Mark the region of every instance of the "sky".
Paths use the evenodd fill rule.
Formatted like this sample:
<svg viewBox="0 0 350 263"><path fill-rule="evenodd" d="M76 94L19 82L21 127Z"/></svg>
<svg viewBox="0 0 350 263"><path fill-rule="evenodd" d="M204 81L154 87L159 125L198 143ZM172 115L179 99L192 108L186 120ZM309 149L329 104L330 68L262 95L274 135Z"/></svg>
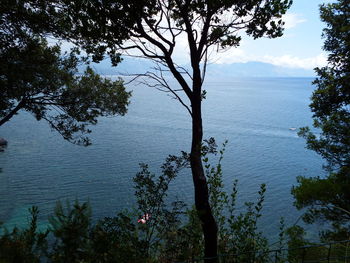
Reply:
<svg viewBox="0 0 350 263"><path fill-rule="evenodd" d="M245 36L242 41L240 47L231 49L221 54L216 54L214 63L227 64L238 62L258 61L273 64L277 66L293 68L313 69L317 66L322 66L326 64L326 53L322 50L323 42L321 36L324 23L320 21L319 14L319 4L332 2L328 0L294 0L292 6L284 17L285 25L284 35L276 39L266 39L268 38L254 40Z"/></svg>

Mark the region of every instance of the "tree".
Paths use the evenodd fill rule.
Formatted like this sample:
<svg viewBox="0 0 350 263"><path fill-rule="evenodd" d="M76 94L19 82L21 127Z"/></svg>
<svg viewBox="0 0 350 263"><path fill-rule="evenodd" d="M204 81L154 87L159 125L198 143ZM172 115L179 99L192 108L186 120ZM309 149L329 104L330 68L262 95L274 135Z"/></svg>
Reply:
<svg viewBox="0 0 350 263"><path fill-rule="evenodd" d="M308 208L305 218L307 222L313 222L317 219L329 220L341 233L348 233L342 238L348 238L350 233L350 214L350 101L350 0L339 0L335 3L325 4L320 7L321 20L327 24L322 36L325 37L324 50L328 52L328 65L322 68L316 68L317 77L313 84L317 87L312 96L310 107L313 113L314 122L313 126L320 130L320 135L316 135L307 127L300 129L300 135L306 139L308 148L321 155L327 162L326 168L330 175L324 178L316 177L312 178L298 177L298 185L292 190L297 208Z"/></svg>
<svg viewBox="0 0 350 263"><path fill-rule="evenodd" d="M208 262L215 261L217 254L217 226L209 204L208 188L201 158L201 151L203 134L201 106L205 93L202 88L209 54L214 50L238 46L241 39L238 33L243 31L254 38L265 37L275 38L281 36L283 24L281 17L291 5L291 0L214 0L162 0L138 1L121 0L117 1L107 0L82 0L78 1L58 0L54 4L54 17L52 29L55 35L70 40L92 54L95 61L103 59L103 55L107 53L114 64L119 63L121 54L127 54L152 60L156 63L155 70L138 76L147 77L153 80L149 84L169 93L185 107L192 119L192 140L190 156L190 162L195 192L195 204L202 226L205 243L205 256ZM176 63L174 55L179 39L184 35L189 49L188 59L192 69L187 70ZM170 72L177 82L179 88L170 85L165 76L165 72Z"/></svg>
<svg viewBox="0 0 350 263"><path fill-rule="evenodd" d="M85 135L91 131L85 127L89 124L96 124L98 116L121 114L126 114L130 93L126 92L122 80L112 81L103 79L88 68L82 75L78 75L78 65L87 61L80 56L76 49L69 54L62 55L59 45L48 46L47 42L43 37L46 28L43 22L49 17L45 11L45 1L36 0L30 1L12 1L1 1L0 8L0 65L0 126L4 124L21 110L25 110L33 114L37 120L44 119L66 139L72 142L87 145L91 142ZM77 132L80 136L74 136Z"/></svg>

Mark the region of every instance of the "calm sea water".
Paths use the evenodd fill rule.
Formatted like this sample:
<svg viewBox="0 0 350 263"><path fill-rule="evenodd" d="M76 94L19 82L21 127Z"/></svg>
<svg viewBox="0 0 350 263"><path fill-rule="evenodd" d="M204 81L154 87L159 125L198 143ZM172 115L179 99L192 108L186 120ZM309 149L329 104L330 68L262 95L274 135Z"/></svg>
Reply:
<svg viewBox="0 0 350 263"><path fill-rule="evenodd" d="M130 87L134 92L127 117L101 118L92 135L93 145L87 148L73 145L65 141L56 133L51 131L45 122L38 122L30 115L23 112L14 118L0 129L0 137L6 138L9 142L7 149L0 154L0 221L6 222L7 226L22 225L27 222L27 209L33 205L37 205L41 212L41 224L45 225L48 217L52 212L57 200L90 200L95 218L114 215L119 210L134 206L132 178L138 170L138 163L143 162L148 163L153 171L157 172L161 163L168 154L176 154L183 150L188 151L190 147L191 126L190 117L183 107L164 93L141 86ZM277 232L279 217L285 217L287 225L293 224L301 214L293 208L293 200L290 191L298 176L317 176L322 174L322 160L314 153L305 149L305 141L289 128L311 125L312 121L308 105L312 91L311 78L261 78L259 79L235 79L228 81L210 81L206 82L207 97L203 106L203 116L205 137L215 137L218 143L229 140L223 162L224 180L228 192L234 179L239 179L239 207L246 201L255 201L260 183L267 183L266 200L261 225L264 230L273 233ZM191 177L189 171L180 175L171 185L170 198L178 197L189 203L193 203L193 190Z"/></svg>

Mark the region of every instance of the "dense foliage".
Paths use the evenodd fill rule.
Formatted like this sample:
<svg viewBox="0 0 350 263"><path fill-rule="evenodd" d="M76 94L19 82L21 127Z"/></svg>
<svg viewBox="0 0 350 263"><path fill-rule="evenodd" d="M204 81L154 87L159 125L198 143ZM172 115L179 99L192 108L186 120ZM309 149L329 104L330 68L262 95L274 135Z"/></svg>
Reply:
<svg viewBox="0 0 350 263"><path fill-rule="evenodd" d="M316 70L318 77L314 82L316 89L313 94L310 107L313 113L314 121L314 127L320 130L320 135L312 133L308 127L301 129L300 135L306 138L308 148L320 154L327 162L326 170L330 172L326 178L317 177L311 178L298 177L299 185L293 188L292 192L296 199L296 207L301 208L309 208L304 218L307 222L313 222L318 219L328 220L333 223L336 232L324 233L324 237L340 238L344 239L350 237L350 122L350 5L350 0L340 0L334 3L321 5L321 20L327 24L322 35L325 37L324 50L329 52L327 66Z"/></svg>
<svg viewBox="0 0 350 263"><path fill-rule="evenodd" d="M34 115L37 120L43 119L49 122L50 126L57 131L66 139L72 142L88 145L89 141L85 135L91 131L85 126L89 124L96 124L99 116L120 114L124 115L127 109L130 93L126 92L122 80L112 81L103 79L89 68L83 73L78 73L78 66L87 60L82 58L77 50L73 50L71 53L61 54L59 44L49 46L44 37L46 30L45 22L50 18L46 11L46 1L5 1L0 2L0 121L0 126L8 121L21 110L27 111Z"/></svg>

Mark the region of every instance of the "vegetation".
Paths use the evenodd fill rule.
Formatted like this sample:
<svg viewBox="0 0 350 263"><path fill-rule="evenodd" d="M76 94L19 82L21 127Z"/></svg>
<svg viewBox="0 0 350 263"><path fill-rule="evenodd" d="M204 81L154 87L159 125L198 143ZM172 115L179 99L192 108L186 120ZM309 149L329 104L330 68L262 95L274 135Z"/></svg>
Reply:
<svg viewBox="0 0 350 263"><path fill-rule="evenodd" d="M312 133L308 127L301 129L300 133L307 141L307 147L321 155L327 162L326 170L330 172L326 178L316 177L310 178L298 177L298 186L293 188L292 192L295 198L296 208L308 208L304 218L306 222L311 223L317 220L325 220L332 223L333 230L322 233L323 239L350 239L350 233L350 119L350 4L349 0L340 0L334 3L321 5L321 20L327 24L323 34L325 38L324 50L329 52L327 66L316 70L318 77L314 82L317 88L313 93L310 107L314 115L314 127L320 129L320 135Z"/></svg>
<svg viewBox="0 0 350 263"><path fill-rule="evenodd" d="M258 0L238 1L234 0L224 1L219 0L207 1L168 0L134 1L111 1L83 0L79 1L57 0L55 3L54 16L58 19L53 22L56 26L55 35L68 39L92 54L95 60L102 60L106 52L114 64L120 62L120 53L129 54L155 61L155 70L135 76L148 78L148 84L168 92L183 105L190 115L192 120L192 141L190 155L190 163L195 193L195 204L202 227L205 243L205 255L209 258L215 258L217 254L217 239L218 229L209 202L208 187L201 157L201 146L203 138L202 113L201 107L205 92L202 87L204 81L209 52L213 50L239 46L241 38L238 33L243 31L254 38L265 37L274 38L282 35L283 27L282 16L291 5L291 0ZM174 55L179 39L183 35L187 37L187 45L189 49L188 61L191 65L191 70L187 70L176 63ZM164 76L165 72L170 72L177 82L178 89L169 84Z"/></svg>
<svg viewBox="0 0 350 263"><path fill-rule="evenodd" d="M79 144L88 145L90 141L86 135L91 132L86 125L97 123L98 116L115 115L122 115L126 113L130 95L125 89L121 80L113 81L103 79L89 68L82 74L78 74L78 66L88 61L79 55L78 51L74 50L69 54L62 55L59 44L49 46L44 36L46 30L43 23L47 18L45 11L45 1L19 1L6 0L0 2L0 95L0 126L4 124L21 110L29 111L38 120L44 119L67 140Z"/></svg>

